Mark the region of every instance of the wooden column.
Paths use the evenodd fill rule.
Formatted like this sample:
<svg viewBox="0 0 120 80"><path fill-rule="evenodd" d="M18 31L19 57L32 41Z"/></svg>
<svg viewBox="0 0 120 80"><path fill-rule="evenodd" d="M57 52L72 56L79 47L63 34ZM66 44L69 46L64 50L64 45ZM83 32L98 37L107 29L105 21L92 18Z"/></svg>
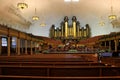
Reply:
<svg viewBox="0 0 120 80"><path fill-rule="evenodd" d="M30 50L31 54L30 52L31 56L33 54L32 47L33 49L33 45L32 42L33 44L32 40L30 43L30 47L31 51Z"/></svg>
<svg viewBox="0 0 120 80"><path fill-rule="evenodd" d="M20 40L21 39L17 38L17 46L16 44L17 48L17 55L20 55Z"/></svg>
<svg viewBox="0 0 120 80"><path fill-rule="evenodd" d="M7 39L7 46L8 54L7 52L8 56L10 56L10 44L11 40L10 42L10 36L8 36Z"/></svg>
<svg viewBox="0 0 120 80"><path fill-rule="evenodd" d="M109 41L109 49L111 52L111 41Z"/></svg>
<svg viewBox="0 0 120 80"><path fill-rule="evenodd" d="M16 39L16 55L17 53L17 44L18 46L17 40L17 36Z"/></svg>
<svg viewBox="0 0 120 80"><path fill-rule="evenodd" d="M20 53L23 54L24 52L23 53L24 44L24 40L22 38L20 41Z"/></svg>
<svg viewBox="0 0 120 80"><path fill-rule="evenodd" d="M104 42L105 45L105 49L106 47L106 42L107 44L106 40L105 43Z"/></svg>
<svg viewBox="0 0 120 80"><path fill-rule="evenodd" d="M25 54L29 54L27 52L27 40L25 40Z"/></svg>
<svg viewBox="0 0 120 80"><path fill-rule="evenodd" d="M116 40L118 39L114 40L115 44L115 52L117 52L118 40Z"/></svg>
<svg viewBox="0 0 120 80"><path fill-rule="evenodd" d="M2 37L0 35L0 56L2 53Z"/></svg>
<svg viewBox="0 0 120 80"><path fill-rule="evenodd" d="M35 50L35 54L37 51L37 42L35 42L34 44Z"/></svg>

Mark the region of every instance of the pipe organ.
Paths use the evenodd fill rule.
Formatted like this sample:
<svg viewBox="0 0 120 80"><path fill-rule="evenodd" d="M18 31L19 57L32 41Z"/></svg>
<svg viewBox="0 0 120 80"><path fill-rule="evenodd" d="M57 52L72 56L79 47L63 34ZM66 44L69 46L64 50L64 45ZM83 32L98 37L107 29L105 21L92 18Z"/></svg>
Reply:
<svg viewBox="0 0 120 80"><path fill-rule="evenodd" d="M77 19L74 15L72 18L72 25L69 24L68 21L69 20L67 16L65 16L64 19L63 23L62 21L61 24L59 28L56 28L55 25L52 25L50 29L50 37L56 39L80 39L78 40L89 38L90 36L90 28L88 24L85 25L85 27L81 27L80 24L79 20L78 22Z"/></svg>

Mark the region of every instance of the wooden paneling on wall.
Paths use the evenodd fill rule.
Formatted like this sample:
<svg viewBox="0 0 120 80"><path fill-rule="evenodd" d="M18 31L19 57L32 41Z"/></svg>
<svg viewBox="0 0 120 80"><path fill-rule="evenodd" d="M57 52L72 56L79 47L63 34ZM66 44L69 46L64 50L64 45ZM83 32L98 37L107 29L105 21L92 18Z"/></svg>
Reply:
<svg viewBox="0 0 120 80"><path fill-rule="evenodd" d="M19 31L17 31L13 29L8 28L8 32L9 36L12 36L19 37Z"/></svg>
<svg viewBox="0 0 120 80"><path fill-rule="evenodd" d="M5 26L0 25L0 34L4 35L8 35L8 28Z"/></svg>
<svg viewBox="0 0 120 80"><path fill-rule="evenodd" d="M12 36L17 37L23 39L35 41L39 41L39 39L37 38L35 38L35 36L31 34L26 34L28 33L23 32L10 28L7 27L3 25L0 25L0 35Z"/></svg>

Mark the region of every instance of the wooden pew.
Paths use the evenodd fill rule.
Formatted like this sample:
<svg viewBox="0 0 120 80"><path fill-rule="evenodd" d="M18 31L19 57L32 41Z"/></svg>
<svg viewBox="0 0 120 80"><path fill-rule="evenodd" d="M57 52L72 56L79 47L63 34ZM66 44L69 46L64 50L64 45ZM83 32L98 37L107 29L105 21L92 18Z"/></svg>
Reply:
<svg viewBox="0 0 120 80"><path fill-rule="evenodd" d="M24 62L33 62L48 61L73 61L77 62L75 61L84 62L98 62L98 59L96 54L95 53L91 53L89 54L44 54L34 55L30 56L32 55L18 56L0 56L0 62L7 61L11 62L9 61L13 62L14 61L19 62L23 61Z"/></svg>
<svg viewBox="0 0 120 80"><path fill-rule="evenodd" d="M43 61L39 62L0 62L0 65L6 65L7 66L12 65L25 66L46 66L50 65L53 66L57 65L66 66L105 66L107 65L103 63L98 63L90 62L86 63L88 62L79 62L75 61L77 62L73 61L74 62L70 61L65 61L67 62L63 61L50 61L52 62L48 61ZM111 66L112 65L108 65L106 66Z"/></svg>
<svg viewBox="0 0 120 80"><path fill-rule="evenodd" d="M0 75L11 75L15 76L13 75L18 76L39 76L54 77L93 77L108 76L120 76L120 67L116 67L104 66L71 66L73 67L69 66L11 66L13 65L9 66L0 65Z"/></svg>
<svg viewBox="0 0 120 80"><path fill-rule="evenodd" d="M120 66L120 57L102 57L101 60L102 62L115 65L118 66Z"/></svg>
<svg viewBox="0 0 120 80"><path fill-rule="evenodd" d="M45 80L111 80L109 79L115 80L119 80L120 78L120 67L115 66L111 66L107 65L107 66L101 63L97 63L90 60L85 61L87 60L83 58L82 59L84 60L78 59L81 57L77 57L76 59L76 55L71 57L71 55L69 55L70 58L65 59L65 55L61 55L58 59L58 57L56 59L56 55L52 56L49 57L49 55L42 55L40 58L40 54L39 56L20 56L4 57L0 58L0 80L6 80L10 79L15 80L40 80L38 79ZM55 58L53 58L54 56ZM53 60L50 60L51 59Z"/></svg>

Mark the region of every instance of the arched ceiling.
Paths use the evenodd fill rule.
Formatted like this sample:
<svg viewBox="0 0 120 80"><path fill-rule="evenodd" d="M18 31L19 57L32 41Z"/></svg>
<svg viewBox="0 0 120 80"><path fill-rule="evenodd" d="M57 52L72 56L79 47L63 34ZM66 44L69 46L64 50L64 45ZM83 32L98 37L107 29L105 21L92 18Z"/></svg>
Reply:
<svg viewBox="0 0 120 80"><path fill-rule="evenodd" d="M105 34L116 31L120 31L120 28L113 28L113 27L110 20L109 21L108 17L111 13L111 6L113 6L113 10L114 14L116 14L118 19L117 21L119 21L120 13L120 0L81 0L78 2L64 2L64 0L0 0L0 6L1 4L0 11L1 15L0 16L0 20L8 22L9 24L10 27L14 27L21 30L27 32L32 33L36 35L45 36L49 36L49 29L53 23L57 27L59 27L61 22L62 21L63 21L64 16L68 16L69 17L69 21L71 20L72 16L76 16L78 21L79 21L81 26L83 27L86 25L84 24L89 24L91 28L92 34L92 36L100 35L101 34ZM20 2L24 2L28 4L28 8L23 10L18 9L16 4ZM35 7L36 9L36 13L39 17L40 19L37 21L33 21L31 17L35 15ZM100 26L99 23L102 20L105 22L105 26ZM45 27L41 27L40 24L43 22L47 23ZM14 15L20 16L18 17L12 16ZM23 26L25 27L20 28L19 26ZM16 27L17 23L20 24ZM25 26L29 26L31 26L26 28ZM12 20L12 18L14 19L16 20ZM0 22L1 24L4 22ZM117 22L117 24L120 23L118 22ZM5 20L2 19L6 18L5 19ZM14 24L14 26L11 25ZM12 8L13 10L10 9ZM116 25L118 26L120 25ZM11 17L8 17L9 16ZM101 18L102 16L102 19ZM7 20L8 18L8 21ZM20 25L21 24L23 25Z"/></svg>

